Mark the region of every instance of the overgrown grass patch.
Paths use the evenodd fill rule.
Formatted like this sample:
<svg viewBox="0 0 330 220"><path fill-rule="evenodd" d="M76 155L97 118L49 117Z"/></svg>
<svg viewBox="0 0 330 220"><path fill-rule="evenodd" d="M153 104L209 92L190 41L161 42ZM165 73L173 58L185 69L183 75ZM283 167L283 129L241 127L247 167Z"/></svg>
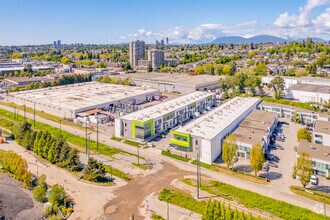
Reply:
<svg viewBox="0 0 330 220"><path fill-rule="evenodd" d="M200 166L205 168L208 169L219 172L224 173L228 175L234 176L238 178L261 184L266 184L268 183L267 179L262 177L256 176L252 174L241 171L235 171L217 164L208 164L201 162L200 161ZM192 164L196 165L197 163L195 159L192 163Z"/></svg>
<svg viewBox="0 0 330 220"><path fill-rule="evenodd" d="M303 187L297 186L290 186L290 190L294 193L305 197L321 203L325 202L326 204L330 204L330 194L328 193L315 190L309 189L304 189Z"/></svg>
<svg viewBox="0 0 330 220"><path fill-rule="evenodd" d="M172 157L172 158L186 162L187 162L191 159L189 158L184 157L174 154L173 154L167 151L163 150L162 150L161 154L165 156Z"/></svg>
<svg viewBox="0 0 330 220"><path fill-rule="evenodd" d="M211 194L223 197L223 195L226 195L226 200L228 197L234 200L248 208L256 208L274 215L283 219L312 219L314 220L319 219L323 219L322 215L315 213L310 210L303 208L278 200L268 197L259 194L251 191L235 187L231 185L224 183L216 181L204 181L201 186L201 189ZM193 180L189 183L193 184ZM187 180L184 182L187 183ZM330 219L328 216L327 219Z"/></svg>

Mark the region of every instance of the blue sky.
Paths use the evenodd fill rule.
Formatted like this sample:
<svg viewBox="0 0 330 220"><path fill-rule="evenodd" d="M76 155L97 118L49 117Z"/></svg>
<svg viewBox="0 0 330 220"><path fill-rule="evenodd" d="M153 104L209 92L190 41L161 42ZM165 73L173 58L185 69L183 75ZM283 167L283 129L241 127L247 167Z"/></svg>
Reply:
<svg viewBox="0 0 330 220"><path fill-rule="evenodd" d="M184 43L199 42L208 42L217 37L233 35L248 37L260 34L270 34L282 37L284 36L295 37L316 36L328 39L330 35L330 0L206 0L166 0L160 1L152 0L40 0L0 0L0 19L1 23L0 32L0 45L44 44L60 38L63 43L115 43L126 42L136 39L142 39L148 42L154 42L154 40L169 37L170 42Z"/></svg>

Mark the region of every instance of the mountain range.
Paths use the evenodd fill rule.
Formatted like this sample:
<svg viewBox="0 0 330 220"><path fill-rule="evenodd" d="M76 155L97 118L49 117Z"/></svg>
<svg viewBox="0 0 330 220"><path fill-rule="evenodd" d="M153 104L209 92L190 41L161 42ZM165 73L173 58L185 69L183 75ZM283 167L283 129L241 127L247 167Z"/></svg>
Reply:
<svg viewBox="0 0 330 220"><path fill-rule="evenodd" d="M269 43L281 43L293 41L302 42L300 41L306 40L306 38L302 38L294 39L291 38L287 39L269 35L258 35L250 38L246 38L239 36L233 36L221 37L217 38L211 42L209 43L214 44L232 44L230 43L237 44L247 44L254 43L252 44ZM312 37L313 42L325 42L325 40L320 38Z"/></svg>

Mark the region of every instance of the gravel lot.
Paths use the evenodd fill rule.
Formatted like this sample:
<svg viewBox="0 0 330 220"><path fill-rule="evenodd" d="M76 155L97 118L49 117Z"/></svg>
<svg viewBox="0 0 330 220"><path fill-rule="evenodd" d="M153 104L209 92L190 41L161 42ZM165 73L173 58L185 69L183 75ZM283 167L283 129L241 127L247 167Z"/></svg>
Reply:
<svg viewBox="0 0 330 220"><path fill-rule="evenodd" d="M8 175L0 172L0 219L7 219L5 220L14 219L39 219L42 215L42 207L41 203L35 202L32 198L32 192L26 189L19 188L20 182L15 180Z"/></svg>

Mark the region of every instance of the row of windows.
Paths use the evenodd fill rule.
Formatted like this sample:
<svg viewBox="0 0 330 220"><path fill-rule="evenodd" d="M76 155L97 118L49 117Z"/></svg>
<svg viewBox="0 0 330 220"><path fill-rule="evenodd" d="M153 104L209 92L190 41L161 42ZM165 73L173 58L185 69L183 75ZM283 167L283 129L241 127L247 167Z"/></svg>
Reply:
<svg viewBox="0 0 330 220"><path fill-rule="evenodd" d="M330 165L328 164L326 164L318 162L313 161L313 166L317 168L330 170Z"/></svg>
<svg viewBox="0 0 330 220"><path fill-rule="evenodd" d="M180 141L184 142L188 142L188 138L185 136L178 135L174 134L174 139Z"/></svg>

